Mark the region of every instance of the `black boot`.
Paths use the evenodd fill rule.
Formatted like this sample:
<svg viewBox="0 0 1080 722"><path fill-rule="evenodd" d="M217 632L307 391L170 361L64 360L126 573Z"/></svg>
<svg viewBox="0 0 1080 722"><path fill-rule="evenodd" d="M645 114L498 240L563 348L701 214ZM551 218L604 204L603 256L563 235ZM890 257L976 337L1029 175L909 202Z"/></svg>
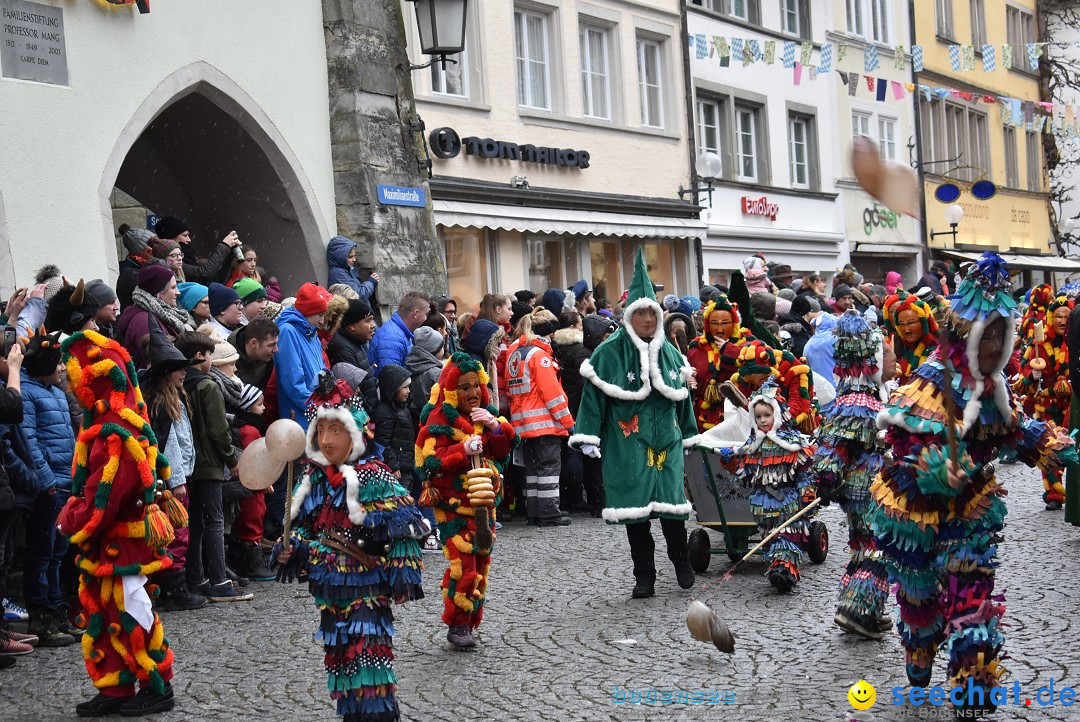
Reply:
<svg viewBox="0 0 1080 722"><path fill-rule="evenodd" d="M138 694L131 698L120 707L120 711L123 716L142 716L170 710L174 707L175 701L171 684L166 683L164 693L158 693L150 687L144 687L139 690Z"/></svg>
<svg viewBox="0 0 1080 722"><path fill-rule="evenodd" d="M56 629L63 633L71 636L77 640L82 637L84 631L73 624L70 618L68 607L64 604L52 609L53 622Z"/></svg>
<svg viewBox="0 0 1080 722"><path fill-rule="evenodd" d="M276 579L276 573L267 568L261 546L256 542L240 542L233 542L239 546L241 558L236 569L250 579L256 581L270 581Z"/></svg>
<svg viewBox="0 0 1080 722"><path fill-rule="evenodd" d="M465 649L475 647L475 640L471 634L469 627L465 625L451 626L448 631L447 639L451 644L460 649Z"/></svg>
<svg viewBox="0 0 1080 722"><path fill-rule="evenodd" d="M636 582L632 592L632 598L645 598L653 596L656 573L654 561L654 552L655 548L650 529L651 524L647 521L637 523L627 524L626 528L633 562L633 572Z"/></svg>
<svg viewBox="0 0 1080 722"><path fill-rule="evenodd" d="M787 594L794 588L796 581L788 569L780 567L770 569L767 575L769 583L781 594Z"/></svg>
<svg viewBox="0 0 1080 722"><path fill-rule="evenodd" d="M55 624L50 610L41 608L28 610L29 616L28 633L38 637L40 647L58 647L70 645L77 641L75 637L58 629Z"/></svg>
<svg viewBox="0 0 1080 722"><path fill-rule="evenodd" d="M225 567L227 579L239 586L247 586L250 584L250 580L246 577L239 574L232 568L228 565Z"/></svg>
<svg viewBox="0 0 1080 722"><path fill-rule="evenodd" d="M208 605L208 600L204 596L192 592L187 588L184 570L167 570L161 581L163 592L162 608L167 611L182 611L198 609Z"/></svg>
<svg viewBox="0 0 1080 722"><path fill-rule="evenodd" d="M681 589L688 589L692 587L695 581L695 574L689 563L686 531L684 522L677 520L661 519L661 527L667 543L669 558L674 566L678 583Z"/></svg>
<svg viewBox="0 0 1080 722"><path fill-rule="evenodd" d="M128 697L123 697L111 696L100 693L93 698L76 706L77 715L81 717L97 717L115 714L121 711L122 706L130 700L134 699L134 696Z"/></svg>

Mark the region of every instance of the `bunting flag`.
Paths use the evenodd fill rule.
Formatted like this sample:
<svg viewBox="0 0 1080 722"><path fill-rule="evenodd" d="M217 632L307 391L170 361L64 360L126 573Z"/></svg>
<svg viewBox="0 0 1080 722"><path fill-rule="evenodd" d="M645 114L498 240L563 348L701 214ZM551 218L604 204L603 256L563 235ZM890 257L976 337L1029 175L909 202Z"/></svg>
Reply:
<svg viewBox="0 0 1080 722"><path fill-rule="evenodd" d="M764 62L769 65L774 65L776 54L776 40L767 40L764 44Z"/></svg>
<svg viewBox="0 0 1080 722"><path fill-rule="evenodd" d="M722 59L726 59L730 57L730 47L726 38L722 36L714 36L713 41L717 56Z"/></svg>
<svg viewBox="0 0 1080 722"><path fill-rule="evenodd" d="M974 71L975 67L974 52L974 47L971 45L963 45L961 48L961 58L962 70L967 71Z"/></svg>
<svg viewBox="0 0 1080 722"><path fill-rule="evenodd" d="M846 57L849 45L840 43L837 47L837 61L843 61Z"/></svg>
<svg viewBox="0 0 1080 722"><path fill-rule="evenodd" d="M808 42L804 42L801 47L800 60L803 65L810 65L812 61L813 43Z"/></svg>
<svg viewBox="0 0 1080 722"><path fill-rule="evenodd" d="M747 39L746 43L743 61L743 65L746 66L753 64L758 59L758 55L760 51L758 41L755 39Z"/></svg>
<svg viewBox="0 0 1080 722"><path fill-rule="evenodd" d="M741 38L732 38L731 43L731 57L733 62L740 63L744 62L743 39Z"/></svg>
<svg viewBox="0 0 1080 722"><path fill-rule="evenodd" d="M917 44L912 45L912 60L913 70L917 73L923 72L923 49L921 45Z"/></svg>
<svg viewBox="0 0 1080 722"><path fill-rule="evenodd" d="M696 58L702 59L708 56L708 47L706 37L704 34L699 34L695 36Z"/></svg>
<svg viewBox="0 0 1080 722"><path fill-rule="evenodd" d="M802 70L804 66L801 62L796 62L794 66L793 73L793 81L796 86L801 85Z"/></svg>
<svg viewBox="0 0 1080 722"><path fill-rule="evenodd" d="M872 45L864 51L864 72L870 72L879 68L878 46Z"/></svg>
<svg viewBox="0 0 1080 722"><path fill-rule="evenodd" d="M871 92L875 92L875 78L871 76L865 76L864 80L867 86L867 89Z"/></svg>
<svg viewBox="0 0 1080 722"><path fill-rule="evenodd" d="M950 58L951 68L953 72L958 72L961 70L960 47L958 44L952 44L948 46L948 50Z"/></svg>
<svg viewBox="0 0 1080 722"><path fill-rule="evenodd" d="M795 43L792 41L785 41L784 43L782 59L782 64L784 68L793 68L795 60Z"/></svg>
<svg viewBox="0 0 1080 722"><path fill-rule="evenodd" d="M849 74L849 80L848 91L850 96L855 96L857 91L858 86L858 82L860 75L853 72Z"/></svg>
<svg viewBox="0 0 1080 722"><path fill-rule="evenodd" d="M1030 43L1026 44L1028 63L1031 70L1038 70L1039 66L1039 58L1042 54L1042 49L1040 43Z"/></svg>
<svg viewBox="0 0 1080 722"><path fill-rule="evenodd" d="M901 100L905 98L905 92L904 85L897 81L891 81L890 83L893 93L893 98L896 100Z"/></svg>
<svg viewBox="0 0 1080 722"><path fill-rule="evenodd" d="M983 44L981 47L983 66L983 72L994 72L996 69L996 49L994 45L990 44Z"/></svg>
<svg viewBox="0 0 1080 722"><path fill-rule="evenodd" d="M878 78L876 85L876 100L883 103L886 99L886 95L888 88L888 82L884 79Z"/></svg>
<svg viewBox="0 0 1080 722"><path fill-rule="evenodd" d="M903 45L897 45L894 49L894 68L897 70L904 70L906 66L905 50Z"/></svg>
<svg viewBox="0 0 1080 722"><path fill-rule="evenodd" d="M1002 45L1002 67L1006 70L1013 68L1013 57L1014 57L1012 44L1007 43Z"/></svg>
<svg viewBox="0 0 1080 722"><path fill-rule="evenodd" d="M833 47L834 47L832 43L823 44L820 52L818 70L823 73L830 73L832 69Z"/></svg>

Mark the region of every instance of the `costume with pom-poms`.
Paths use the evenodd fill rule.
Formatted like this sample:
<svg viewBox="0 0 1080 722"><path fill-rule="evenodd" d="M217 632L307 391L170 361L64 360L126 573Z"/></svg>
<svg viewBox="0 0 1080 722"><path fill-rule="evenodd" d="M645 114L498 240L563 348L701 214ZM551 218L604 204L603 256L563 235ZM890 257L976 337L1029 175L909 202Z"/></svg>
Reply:
<svg viewBox="0 0 1080 722"><path fill-rule="evenodd" d="M79 625L86 627L81 642L86 668L96 688L107 696L128 697L134 694L134 684L162 695L172 676L173 654L158 617L152 610L149 597L159 593L155 585L147 584L147 577L173 565L166 551L176 527L186 524L186 512L164 487L169 463L160 455L138 384L136 370L126 350L116 342L90 330L76 332L61 344L70 387L84 413L75 448L72 495L59 517L60 529L77 548L76 563L80 573L79 598L83 609Z"/></svg>
<svg viewBox="0 0 1080 722"><path fill-rule="evenodd" d="M1075 303L1064 296L1052 298L1049 285L1045 284L1032 290L1029 312L1039 304L1029 321L1027 313L1020 329L1030 334L1021 339L1023 350L1020 372L1012 388L1022 400L1024 412L1029 415L1061 425L1066 421L1072 394L1069 370L1069 351L1065 332L1068 315L1059 324L1054 314L1060 309L1067 315ZM1062 481L1062 471L1043 473L1044 490L1043 501L1049 504L1062 504L1065 500L1065 491Z"/></svg>
<svg viewBox="0 0 1080 722"><path fill-rule="evenodd" d="M305 579L322 617L314 639L324 646L330 696L336 701L337 713L349 721L400 719L396 693L397 679L393 667L394 616L391 604L423 599L420 539L431 531L429 523L388 467L370 454L362 399L342 380L334 386L320 384L309 403L306 456L302 463L302 478L294 491L290 513L294 523L290 535L291 557L279 570L279 580ZM349 452L342 463L332 463L319 440L320 424L337 421L350 437ZM273 555L274 561L284 545L279 540Z"/></svg>
<svg viewBox="0 0 1080 722"><path fill-rule="evenodd" d="M747 342L742 348L738 362L739 370L732 380L747 398L756 391L746 380L748 376L764 374L771 375L779 390L779 394L796 427L803 433L812 434L820 425L822 419L814 398L813 375L810 368L805 362L788 351L775 349L756 339Z"/></svg>
<svg viewBox="0 0 1080 722"><path fill-rule="evenodd" d="M996 686L1003 670L998 661L1004 640L1001 630L1004 597L994 594L995 557L1006 511L1003 490L990 463L1000 451L1015 451L1022 462L1052 469L1076 460L1073 442L1052 424L1027 419L1015 405L1002 370L1010 358L1013 336L1012 314L1016 305L1009 293L1009 268L997 254L984 253L952 297L947 342L922 366L879 415L878 425L885 430L889 451L884 469L871 489L876 505L871 515L871 526L895 588L900 611L898 629L905 651L909 681L914 686L927 686L938 644L943 643L949 657L948 672L954 686ZM963 479L957 486L948 473L949 448L947 428L949 399L954 404L957 458ZM993 371L984 375L979 368L979 349L1000 347ZM1002 337L982 338L990 325L1001 325Z"/></svg>
<svg viewBox="0 0 1080 722"><path fill-rule="evenodd" d="M769 380L749 400L749 410L754 428L747 442L736 451L739 456L738 478L744 485L751 488L750 506L763 538L800 511L803 505L814 498L815 492L810 470L816 448L810 438L793 428L778 388ZM805 548L809 541L809 520L804 517L791 524L765 547L765 558L769 564L766 576L779 575L787 580L786 586L789 590L800 577ZM758 405L768 406L773 412L771 428L766 431L757 426L755 410Z"/></svg>
<svg viewBox="0 0 1080 722"><path fill-rule="evenodd" d="M897 357L897 380L901 386L912 380L915 370L931 356L938 344L939 326L930 305L915 295L900 290L895 294L888 297L883 305L884 326L890 335L890 343Z"/></svg>
<svg viewBox="0 0 1080 722"><path fill-rule="evenodd" d="M835 399L822 409L824 420L819 433L819 446L815 454L814 471L819 495L838 499L848 519L850 557L840 584L840 600L837 610L837 621L846 628L876 631L889 589L886 571L876 548L867 518L871 505L870 487L882 466L884 449L877 430L876 419L888 397L882 377L882 336L870 328L862 316L849 310L838 321L833 330L836 341L834 348L834 375L837 380Z"/></svg>
<svg viewBox="0 0 1080 722"><path fill-rule="evenodd" d="M704 312L705 328L704 333L690 341L686 358L696 372L697 387L693 392L694 413L699 430L703 432L723 420L724 402L719 390L719 385L731 379L738 369L738 360L742 347L753 337L749 330L742 327L737 304L729 302L725 295L707 305ZM732 329L726 338L714 333L710 320L715 312L727 312L730 316Z"/></svg>
<svg viewBox="0 0 1080 722"><path fill-rule="evenodd" d="M462 375L470 372L477 374L480 386L479 405L497 418L498 410L491 404L486 370L463 351L453 355L444 368L421 415L421 425L416 444L416 467L425 485L419 502L433 509L448 566L442 581L444 608L442 619L449 627L477 628L482 621L494 540L495 510L501 496L501 475L515 443L515 430L504 418L498 418L498 427L494 431L472 420L459 409L458 383ZM493 503L489 511L486 530L477 530L477 507L470 503L468 475L473 466L465 441L472 436L479 436L482 443L482 466L492 470Z"/></svg>

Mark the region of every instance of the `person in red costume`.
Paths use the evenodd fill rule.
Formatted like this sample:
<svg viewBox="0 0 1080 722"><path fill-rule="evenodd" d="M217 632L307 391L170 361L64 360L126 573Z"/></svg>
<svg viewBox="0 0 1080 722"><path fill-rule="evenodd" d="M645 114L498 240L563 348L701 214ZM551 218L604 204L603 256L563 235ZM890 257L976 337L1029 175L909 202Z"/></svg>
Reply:
<svg viewBox="0 0 1080 722"><path fill-rule="evenodd" d="M770 376L778 386L779 394L788 410L797 429L804 434L811 434L821 425L821 416L814 400L813 377L809 367L802 359L794 357L790 352L774 349L755 339L745 344L739 358L739 372L731 379L748 399Z"/></svg>
<svg viewBox="0 0 1080 722"><path fill-rule="evenodd" d="M753 338L749 330L741 326L737 304L731 303L726 296L722 295L706 306L704 314L705 324L704 333L690 342L687 355L688 361L695 371L697 383L693 393L695 417L699 430L703 432L723 421L724 403L718 386L731 378L738 369L738 360L742 347Z"/></svg>
<svg viewBox="0 0 1080 722"><path fill-rule="evenodd" d="M159 453L130 356L121 345L83 326L91 315L80 280L78 287L64 286L50 304L49 318L55 328L73 334L61 344L71 390L85 413L76 446L71 498L59 515L59 528L77 548L76 563L80 573L79 596L83 609L78 621L86 630L81 642L87 670L99 694L75 707L79 716L96 717L119 712L127 716L141 716L171 709L175 703L171 686L173 654L149 599L159 591L146 578L172 565L166 550L176 527L186 523L186 512L166 489L163 480L168 478L168 463Z"/></svg>
<svg viewBox="0 0 1080 722"><path fill-rule="evenodd" d="M496 416L497 411L490 403L487 374L481 365L466 353L457 352L446 364L421 415L421 427L416 444L416 463L425 487L418 503L433 508L448 565L442 581L444 604L443 621L449 626L447 640L459 649L476 646L471 631L481 624L494 539L495 511L501 492L501 475L515 442L515 432L510 423ZM470 471L477 465L490 480L490 490L482 483L470 491ZM478 529L476 516L482 509L481 520L487 513L484 528Z"/></svg>

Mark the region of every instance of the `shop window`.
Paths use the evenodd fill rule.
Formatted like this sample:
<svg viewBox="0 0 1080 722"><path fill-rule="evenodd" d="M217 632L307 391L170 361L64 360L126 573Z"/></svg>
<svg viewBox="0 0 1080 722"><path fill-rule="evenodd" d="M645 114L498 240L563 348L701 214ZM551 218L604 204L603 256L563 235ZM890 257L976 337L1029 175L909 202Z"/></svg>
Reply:
<svg viewBox="0 0 1080 722"><path fill-rule="evenodd" d="M613 305L620 299L623 284L620 273L619 252L619 242L605 241L590 241L590 249L592 280L592 285L595 299L608 299Z"/></svg>
<svg viewBox="0 0 1080 722"><path fill-rule="evenodd" d="M446 269L451 297L458 302L460 312L467 310L476 310L483 295L489 291L488 256L484 230L473 228L456 228L440 227L445 250Z"/></svg>
<svg viewBox="0 0 1080 722"><path fill-rule="evenodd" d="M625 277L629 281L633 273L636 249L641 246L650 278L654 284L662 284L665 288L657 294L658 300L662 300L663 296L676 292L674 268L673 249L671 243L653 242L622 242L622 261Z"/></svg>
<svg viewBox="0 0 1080 722"><path fill-rule="evenodd" d="M581 266L580 254L583 244L588 242L575 237L563 237L555 235L526 235L526 244L529 261L529 288L540 294L551 288L566 289L585 276Z"/></svg>

